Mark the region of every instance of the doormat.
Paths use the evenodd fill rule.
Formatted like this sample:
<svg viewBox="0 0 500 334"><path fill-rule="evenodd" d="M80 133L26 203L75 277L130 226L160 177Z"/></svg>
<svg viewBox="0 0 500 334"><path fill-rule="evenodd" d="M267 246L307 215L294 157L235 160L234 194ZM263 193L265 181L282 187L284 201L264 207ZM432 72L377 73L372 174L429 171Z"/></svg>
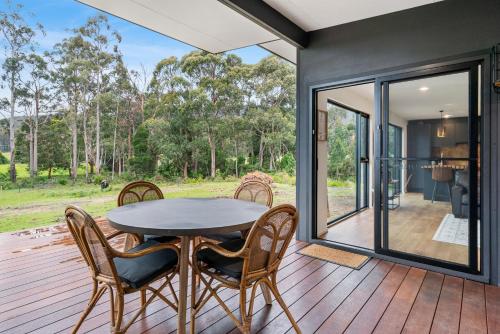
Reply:
<svg viewBox="0 0 500 334"><path fill-rule="evenodd" d="M446 214L435 233L432 240L466 246L470 245L469 244L468 240L469 230L469 220L466 218L457 218L452 214ZM479 245L480 235L479 237L480 227L478 220L478 243Z"/></svg>
<svg viewBox="0 0 500 334"><path fill-rule="evenodd" d="M357 270L361 268L365 263L367 263L370 257L354 253L344 251L340 250L315 244L312 244L300 250L298 253L304 255L316 258L334 263L340 265L349 267Z"/></svg>

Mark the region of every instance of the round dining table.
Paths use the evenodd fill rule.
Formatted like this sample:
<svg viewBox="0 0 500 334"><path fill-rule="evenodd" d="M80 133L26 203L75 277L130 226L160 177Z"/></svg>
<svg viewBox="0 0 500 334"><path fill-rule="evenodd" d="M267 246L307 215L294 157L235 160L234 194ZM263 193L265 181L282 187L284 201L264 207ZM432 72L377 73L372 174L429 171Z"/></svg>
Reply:
<svg viewBox="0 0 500 334"><path fill-rule="evenodd" d="M251 228L254 222L268 209L265 205L241 200L220 198L179 198L177 199L168 199L140 202L116 208L108 212L107 217L111 225L118 230L146 235L167 236L177 236L181 239L180 247L178 313L177 333L186 333L186 319L190 240L194 237L245 230Z"/></svg>

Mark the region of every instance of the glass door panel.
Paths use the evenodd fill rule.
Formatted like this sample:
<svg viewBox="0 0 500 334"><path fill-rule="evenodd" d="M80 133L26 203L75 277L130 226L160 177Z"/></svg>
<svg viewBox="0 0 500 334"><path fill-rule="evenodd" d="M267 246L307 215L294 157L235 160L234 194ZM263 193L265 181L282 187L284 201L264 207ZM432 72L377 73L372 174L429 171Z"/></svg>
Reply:
<svg viewBox="0 0 500 334"><path fill-rule="evenodd" d="M381 220L382 253L458 270L476 272L478 267L479 196L479 133L480 117L478 113L478 67L467 65L461 70L437 71L426 76L395 78L382 82L383 88L382 114L380 118L382 130L382 151L377 159L380 167L382 184L379 207Z"/></svg>
<svg viewBox="0 0 500 334"><path fill-rule="evenodd" d="M328 118L327 169L329 223L334 223L368 206L368 191L369 137L369 119L367 115L330 101L328 105Z"/></svg>

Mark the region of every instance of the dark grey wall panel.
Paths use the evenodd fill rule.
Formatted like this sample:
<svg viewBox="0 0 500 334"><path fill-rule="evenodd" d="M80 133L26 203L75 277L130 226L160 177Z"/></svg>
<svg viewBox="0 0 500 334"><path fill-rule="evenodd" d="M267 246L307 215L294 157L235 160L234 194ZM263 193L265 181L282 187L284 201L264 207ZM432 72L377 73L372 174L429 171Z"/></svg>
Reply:
<svg viewBox="0 0 500 334"><path fill-rule="evenodd" d="M488 50L500 41L500 0L448 0L442 2L316 31L309 33L309 44L307 48L298 51L298 62L297 143L299 158L297 185L298 193L297 203L301 217L298 238L302 240L312 239L312 213L314 204L311 199L312 183L312 156L313 148L311 87L363 77L373 77L378 74L385 74L402 69L436 62ZM491 243L496 246L492 254L492 278L495 283L500 275L497 255L500 251L496 238ZM495 233L500 237L500 230L496 228L496 209L500 204L500 199L495 195L491 215ZM498 96L492 93L492 111L498 110ZM496 161L498 146L491 145L491 162ZM492 180L498 180L498 168L492 167ZM491 194L498 192L498 186L495 182ZM500 131L491 131L496 137ZM494 114L495 124L500 122Z"/></svg>
<svg viewBox="0 0 500 334"><path fill-rule="evenodd" d="M299 52L300 64L306 82L328 81L334 78L349 77L354 74L371 73L381 70L462 54L491 47L500 41L500 0L449 0L408 10L311 32L309 36L309 47Z"/></svg>

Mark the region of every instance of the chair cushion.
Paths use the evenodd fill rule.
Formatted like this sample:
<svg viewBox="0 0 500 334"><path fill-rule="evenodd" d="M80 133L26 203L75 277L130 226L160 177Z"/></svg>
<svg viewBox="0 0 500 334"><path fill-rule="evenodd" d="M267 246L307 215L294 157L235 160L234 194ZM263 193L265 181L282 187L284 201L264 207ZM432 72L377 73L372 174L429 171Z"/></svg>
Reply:
<svg viewBox="0 0 500 334"><path fill-rule="evenodd" d="M204 236L204 237L208 239L217 241L222 242L224 242L232 240L241 239L242 237L242 235L240 231L235 231L237 232L231 232L222 234L212 234Z"/></svg>
<svg viewBox="0 0 500 334"><path fill-rule="evenodd" d="M135 289L139 288L150 282L155 278L164 272L168 271L176 265L178 261L177 253L171 249L166 249L135 258L115 258L114 261L119 278ZM161 243L153 240L150 240L127 251L127 253L132 253L140 251Z"/></svg>
<svg viewBox="0 0 500 334"><path fill-rule="evenodd" d="M173 242L176 238L177 237L171 236L164 236L148 235L144 235L144 241L146 242L150 240L153 240L162 243L169 243Z"/></svg>
<svg viewBox="0 0 500 334"><path fill-rule="evenodd" d="M198 259L205 263L210 267L215 269L224 274L237 279L241 278L243 263L243 258L229 258L219 254L212 250L207 248L198 251ZM240 250L243 246L246 240L240 238L223 242L217 245L232 252Z"/></svg>

